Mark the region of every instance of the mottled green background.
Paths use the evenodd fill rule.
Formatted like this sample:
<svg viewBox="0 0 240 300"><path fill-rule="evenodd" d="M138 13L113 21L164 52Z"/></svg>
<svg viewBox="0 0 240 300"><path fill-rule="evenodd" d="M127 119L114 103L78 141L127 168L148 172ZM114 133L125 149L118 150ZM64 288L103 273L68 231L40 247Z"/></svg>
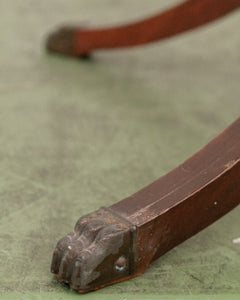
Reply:
<svg viewBox="0 0 240 300"><path fill-rule="evenodd" d="M47 33L60 23L75 22L108 24L122 22L152 13L177 1L149 0L68 0L10 0L0 2L0 205L0 299L108 299L240 299L240 244L235 244L231 241L240 236L239 207L210 227L157 260L145 273L134 279L85 295L80 295L59 284L49 272L51 257L56 241L71 230L78 217L103 205L108 206L144 186L177 165L202 146L239 116L240 108L240 64L240 11L209 26L164 42L129 50L95 53L91 62L82 61L47 55L44 50L44 41Z"/></svg>

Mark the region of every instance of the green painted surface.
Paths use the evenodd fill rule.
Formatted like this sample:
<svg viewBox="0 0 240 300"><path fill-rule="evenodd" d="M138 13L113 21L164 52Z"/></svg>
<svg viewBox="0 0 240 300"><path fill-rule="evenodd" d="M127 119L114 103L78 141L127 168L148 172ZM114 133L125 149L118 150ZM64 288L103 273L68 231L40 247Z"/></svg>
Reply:
<svg viewBox="0 0 240 300"><path fill-rule="evenodd" d="M107 206L127 196L171 169L197 150L239 116L240 106L239 32L240 24L239 11L209 26L163 43L130 50L96 53L92 62L82 62L66 58L50 56L44 52L43 41L48 31L58 24L69 21L95 20L95 23L108 23L129 20L155 11L165 6L164 1L126 0L122 1L98 0L47 1L19 0L1 2L0 7L1 50L0 55L0 205L0 299L105 299L109 296L113 299L211 299L240 299L240 245L231 241L240 236L239 207L210 227L157 260L142 276L86 295L79 295L58 283L49 272L52 252L57 240L70 231L79 217L103 205Z"/></svg>

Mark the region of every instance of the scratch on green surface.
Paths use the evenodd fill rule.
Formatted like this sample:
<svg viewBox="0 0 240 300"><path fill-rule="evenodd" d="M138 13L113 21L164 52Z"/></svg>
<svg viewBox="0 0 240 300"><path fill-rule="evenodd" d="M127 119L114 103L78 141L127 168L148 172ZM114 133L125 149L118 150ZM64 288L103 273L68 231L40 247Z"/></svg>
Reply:
<svg viewBox="0 0 240 300"><path fill-rule="evenodd" d="M23 0L19 1L6 1L0 4L1 51L0 56L0 165L1 169L0 176L0 299L25 299L105 299L109 296L113 299L239 299L240 289L240 246L232 241L239 236L239 207L213 225L157 260L144 274L131 280L117 284L87 295L78 295L56 281L50 273L51 256L56 241L72 229L75 222L82 215L104 205L109 205L134 192L174 167L210 140L239 115L240 107L239 31L240 21L238 12L209 26L165 42L131 50L97 53L92 61L87 63L65 58L46 55L41 46L47 32L56 24L70 20L93 20L100 23L135 18L167 5L165 1L149 0L114 1L102 0L100 7L98 0L40 1Z"/></svg>

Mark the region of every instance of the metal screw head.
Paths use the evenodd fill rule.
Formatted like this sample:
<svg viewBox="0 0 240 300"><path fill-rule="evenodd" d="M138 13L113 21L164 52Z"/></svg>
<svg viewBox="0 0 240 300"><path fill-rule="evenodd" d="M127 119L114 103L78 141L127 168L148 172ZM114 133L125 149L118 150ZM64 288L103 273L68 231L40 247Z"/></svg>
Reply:
<svg viewBox="0 0 240 300"><path fill-rule="evenodd" d="M127 262L125 257L124 256L120 256L115 263L115 269L118 271L124 271L126 267Z"/></svg>

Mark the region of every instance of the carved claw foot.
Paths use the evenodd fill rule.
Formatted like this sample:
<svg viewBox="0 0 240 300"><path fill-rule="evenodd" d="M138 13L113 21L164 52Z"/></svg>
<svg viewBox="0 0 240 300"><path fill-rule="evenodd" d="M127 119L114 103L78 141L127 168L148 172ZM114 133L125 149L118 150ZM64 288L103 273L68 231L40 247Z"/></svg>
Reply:
<svg viewBox="0 0 240 300"><path fill-rule="evenodd" d="M235 207L240 204L240 117L218 136L185 162L144 188L107 208L102 208L79 219L75 227L74 231L59 241L53 255L52 270L59 280L69 284L73 288L82 293L86 292L139 275L156 259L190 237L211 224Z"/></svg>
<svg viewBox="0 0 240 300"><path fill-rule="evenodd" d="M54 252L52 261L51 272L55 274L58 280L69 284L71 288L77 290L81 293L96 289L105 285L119 281L124 277L128 277L132 271L131 269L133 256L132 249L132 238L134 227L126 221L125 222L119 217L115 215L108 209L102 208L97 211L83 217L79 219L75 226L74 232L70 233L58 242Z"/></svg>

